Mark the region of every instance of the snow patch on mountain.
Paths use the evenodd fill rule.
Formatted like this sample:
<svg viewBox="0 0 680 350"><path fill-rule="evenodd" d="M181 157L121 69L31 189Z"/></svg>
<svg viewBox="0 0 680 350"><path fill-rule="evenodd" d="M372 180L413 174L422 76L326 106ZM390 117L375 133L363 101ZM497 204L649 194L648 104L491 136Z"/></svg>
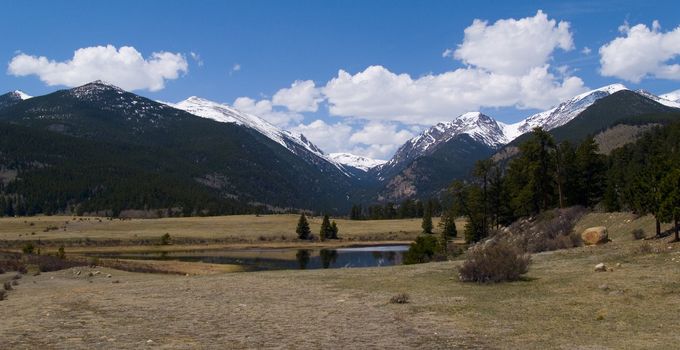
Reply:
<svg viewBox="0 0 680 350"><path fill-rule="evenodd" d="M657 96L645 90L640 89L636 91L636 93L653 100L663 105L674 108L680 108L680 101L677 101L665 98L661 96ZM674 96L668 96L672 98Z"/></svg>
<svg viewBox="0 0 680 350"><path fill-rule="evenodd" d="M26 100L31 98L34 96L29 95L24 92L20 90L14 90L16 91L11 92L21 100Z"/></svg>
<svg viewBox="0 0 680 350"><path fill-rule="evenodd" d="M541 127L546 130L550 130L566 124L598 100L619 91L628 90L623 84L613 84L580 94L548 110L534 114L519 122L513 124L505 125L504 129L507 137L510 141L519 136L530 131L536 127Z"/></svg>
<svg viewBox="0 0 680 350"><path fill-rule="evenodd" d="M677 90L672 92L660 95L659 97L663 99L676 102L680 102L680 90Z"/></svg>
<svg viewBox="0 0 680 350"><path fill-rule="evenodd" d="M356 168L365 172L373 168L381 165L387 162L385 160L375 159L352 154L350 153L331 153L327 156L338 163Z"/></svg>

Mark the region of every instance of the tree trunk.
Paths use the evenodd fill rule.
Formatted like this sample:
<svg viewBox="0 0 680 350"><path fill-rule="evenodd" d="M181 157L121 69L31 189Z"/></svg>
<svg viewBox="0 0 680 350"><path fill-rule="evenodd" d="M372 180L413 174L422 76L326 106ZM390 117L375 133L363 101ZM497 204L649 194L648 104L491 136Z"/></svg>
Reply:
<svg viewBox="0 0 680 350"><path fill-rule="evenodd" d="M677 215L674 215L674 227L675 237L674 241L680 241L680 234L679 219Z"/></svg>
<svg viewBox="0 0 680 350"><path fill-rule="evenodd" d="M656 237L660 237L661 235L661 227L660 222L658 218L656 218Z"/></svg>

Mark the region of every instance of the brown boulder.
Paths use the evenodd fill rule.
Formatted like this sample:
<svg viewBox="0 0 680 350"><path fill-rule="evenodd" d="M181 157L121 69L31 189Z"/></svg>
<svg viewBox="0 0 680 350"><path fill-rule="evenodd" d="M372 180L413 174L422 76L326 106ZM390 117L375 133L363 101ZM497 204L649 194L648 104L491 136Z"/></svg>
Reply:
<svg viewBox="0 0 680 350"><path fill-rule="evenodd" d="M582 232L581 237L586 245L594 245L607 243L609 241L608 237L607 228L603 226L598 227L592 227L587 229Z"/></svg>

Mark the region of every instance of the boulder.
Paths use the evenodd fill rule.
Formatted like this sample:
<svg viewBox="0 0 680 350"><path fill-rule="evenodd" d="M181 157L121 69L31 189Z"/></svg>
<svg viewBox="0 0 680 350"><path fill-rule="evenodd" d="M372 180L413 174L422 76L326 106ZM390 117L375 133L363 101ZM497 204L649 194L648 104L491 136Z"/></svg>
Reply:
<svg viewBox="0 0 680 350"><path fill-rule="evenodd" d="M595 271L600 272L606 272L607 270L607 268L605 264L604 263L600 263L595 266Z"/></svg>
<svg viewBox="0 0 680 350"><path fill-rule="evenodd" d="M594 245L607 243L609 241L608 237L607 228L603 226L598 227L592 227L585 230L581 233L581 237L586 245Z"/></svg>

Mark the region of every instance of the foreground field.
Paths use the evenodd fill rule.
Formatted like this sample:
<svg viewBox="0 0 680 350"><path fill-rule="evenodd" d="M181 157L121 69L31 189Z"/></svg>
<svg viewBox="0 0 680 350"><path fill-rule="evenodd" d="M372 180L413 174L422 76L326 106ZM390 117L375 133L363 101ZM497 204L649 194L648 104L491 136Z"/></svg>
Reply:
<svg viewBox="0 0 680 350"><path fill-rule="evenodd" d="M677 347L680 336L680 246L659 241L651 242L633 241L628 233L635 227L651 228L649 218L636 219L626 214L592 214L583 219L581 225L610 220L612 242L600 247L586 247L536 255L526 281L494 285L465 284L458 281L455 271L460 261L383 268L258 272L192 276L128 273L115 270L105 270L89 278L84 268L79 276L70 270L25 277L5 301L1 301L0 337L5 348L101 348L134 349L146 347L179 348L415 348L432 349L469 348L495 349L667 349ZM409 304L389 304L389 298L398 293L410 294ZM592 268L602 261L614 271L596 273Z"/></svg>
<svg viewBox="0 0 680 350"><path fill-rule="evenodd" d="M231 242L243 242L290 241L296 238L295 229L299 215L242 215L236 216L176 218L148 219L129 219L123 220L102 218L59 216L47 216L23 218L0 218L0 240L80 241L85 239L102 242L116 240L123 241L140 241L145 240L158 241L163 234L168 233L175 241L182 242L218 241ZM336 219L342 240L358 240L362 241L381 240L411 240L422 231L420 219L387 220L372 220L360 221ZM313 217L309 219L311 231L318 234L321 223L321 217ZM438 219L432 220L436 227Z"/></svg>

